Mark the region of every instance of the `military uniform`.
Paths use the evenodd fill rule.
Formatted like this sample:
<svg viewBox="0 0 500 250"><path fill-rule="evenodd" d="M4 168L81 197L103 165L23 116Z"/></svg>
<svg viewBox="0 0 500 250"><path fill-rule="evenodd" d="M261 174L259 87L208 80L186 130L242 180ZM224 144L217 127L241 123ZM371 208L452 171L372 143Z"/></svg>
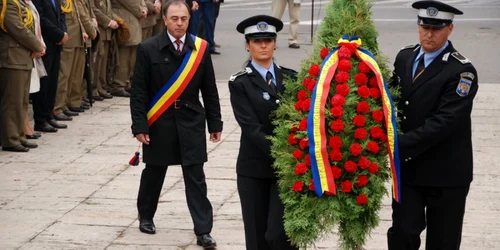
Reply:
<svg viewBox="0 0 500 250"><path fill-rule="evenodd" d="M298 250L298 248L291 245L285 233L283 223L284 207L279 196L277 181L277 176L272 166L274 160L271 155L271 142L267 137L273 134L274 128L272 114L278 107L280 103L279 95L286 91L283 82L284 76L296 77L296 72L279 66L273 63L268 70L256 63L249 62L245 69L231 76L229 83L230 98L235 118L241 128L240 146L236 166L238 191L240 198L245 231L246 250ZM283 24L280 20L269 16L261 15L248 18L238 25L237 30L245 35L247 39L257 39L276 38L276 33L282 29ZM262 27L265 22L267 30L263 31L259 30L258 23ZM259 67L259 72L255 67Z"/></svg>
<svg viewBox="0 0 500 250"><path fill-rule="evenodd" d="M27 144L27 139L24 132L24 121L28 109L31 72L34 66L32 55L33 52L41 52L43 48L40 40L36 37L34 29L35 25L32 19L30 21L30 13L28 9L28 5L24 0L19 0L17 5L11 0L4 2L0 1L0 10L5 9L5 15L0 22L0 78L2 82L0 85L0 133L2 149L6 150L24 152L28 151ZM2 5L6 2L6 6Z"/></svg>
<svg viewBox="0 0 500 250"><path fill-rule="evenodd" d="M396 57L393 83L401 87L401 98L398 102L398 113L400 114L402 135L399 136L399 150L401 162L401 204L393 200L393 224L388 233L389 250L418 250L420 246L420 234L427 226L426 249L459 249L466 198L473 175L473 153L471 135L471 114L474 98L478 89L478 79L476 70L470 61L456 51L451 42L447 41L441 49L434 52L424 52L420 45L407 46L400 51ZM438 28L449 25L452 20L435 18L427 21L425 14L435 11L459 14L458 10L436 1L422 1L414 3L414 8L425 9L419 15L419 24ZM434 59L420 71L417 64L430 57Z"/></svg>
<svg viewBox="0 0 500 250"><path fill-rule="evenodd" d="M148 12L147 17L140 20L142 29L142 39L143 41L149 38L153 35L153 29L156 24L157 20L157 15L154 13L155 9L154 4L154 0L144 0Z"/></svg>
<svg viewBox="0 0 500 250"><path fill-rule="evenodd" d="M88 73L93 74L93 70L95 63L93 59L95 55L93 48L92 50L93 43L99 40L98 39L97 27L96 18L92 8L91 0L77 0L77 5L80 9L80 16L81 22L84 28L85 32L89 37L85 43L86 50L85 53L90 55L90 62L87 62L87 58L85 58L84 64L88 63L89 67L84 69L84 76L87 75L86 70L90 71ZM87 80L85 76L79 89L75 86L73 93L70 93L69 100L72 106L77 103L80 103L80 108L89 109L86 106L82 105L82 98L88 96L87 91ZM78 93L74 90L79 90L79 93Z"/></svg>
<svg viewBox="0 0 500 250"><path fill-rule="evenodd" d="M108 86L106 75L109 50L113 30L109 26L110 22L116 18L115 14L113 13L110 0L93 0L93 7L92 7L98 23L98 28L100 36L100 43L96 46L98 46L96 59L93 75L94 82L96 86L95 91L98 93L92 93L95 95L99 95L103 96L108 97L106 89Z"/></svg>

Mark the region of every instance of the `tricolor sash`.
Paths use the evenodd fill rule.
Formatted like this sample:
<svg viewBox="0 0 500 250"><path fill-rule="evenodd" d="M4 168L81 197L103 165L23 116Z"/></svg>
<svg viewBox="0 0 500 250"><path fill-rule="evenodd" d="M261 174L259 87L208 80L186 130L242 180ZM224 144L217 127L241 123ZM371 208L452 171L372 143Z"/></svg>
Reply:
<svg viewBox="0 0 500 250"><path fill-rule="evenodd" d="M176 101L192 79L197 70L198 66L199 66L207 47L207 42L201 38L191 35L195 45L196 51L189 48L185 55L181 65L168 81L163 86L151 101L149 105L147 115L149 127Z"/></svg>

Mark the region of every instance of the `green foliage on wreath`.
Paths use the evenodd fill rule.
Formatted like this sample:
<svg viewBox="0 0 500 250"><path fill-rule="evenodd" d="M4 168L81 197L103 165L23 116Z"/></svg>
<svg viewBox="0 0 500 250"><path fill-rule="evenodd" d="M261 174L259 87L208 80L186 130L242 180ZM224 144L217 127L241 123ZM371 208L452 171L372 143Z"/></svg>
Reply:
<svg viewBox="0 0 500 250"><path fill-rule="evenodd" d="M307 134L302 121L307 118L308 113L307 104L300 103L307 92L306 99L311 98L311 83L317 80L311 76L311 69L322 63L325 51L329 51L338 46L337 41L345 34L351 36L355 35L362 39L362 46L374 55L384 78L390 84L390 71L387 66L387 59L380 54L377 43L378 34L371 19L370 0L332 0L327 7L326 14L316 38L313 53L303 62L297 80L285 79L286 91L282 98L281 105L275 113L275 135L272 139L272 155L276 158L274 166L279 176L280 196L285 206L284 222L286 231L293 243L303 248L311 247L319 239L331 233L338 225L339 244L342 249L355 249L363 245L379 221L378 213L380 209L383 196L389 193L385 186L391 175L387 157L387 149L383 138L373 139L370 133L364 139L354 138L355 130L360 127L353 124L353 119L359 115L364 116L367 122L363 127L367 132L374 127L381 127L386 134L385 128L380 121L375 121L371 114L382 109L381 99L371 96L365 99L359 95L358 84L355 79L360 72L358 59L354 55L350 60L352 66L349 72L349 80L345 83L349 88L343 107L343 114L338 118L343 121L345 128L337 133L328 128L327 137L339 136L342 141L342 160L330 161L331 166L337 166L343 171L336 180L337 194L332 196L324 195L320 198L309 189L312 177L310 166L303 170L304 163L307 167L306 153L308 155ZM333 105L330 100L337 92L335 78L331 84L327 104L325 108L327 127L334 119L331 112ZM362 168L358 166L356 172L346 172L343 166L348 160L358 163L361 156L376 166ZM364 149L361 155L356 156L350 155L350 146L357 143ZM369 141L376 141L381 148L377 154L367 151ZM363 101L369 105L369 111L361 114L357 110L357 105ZM342 183L348 180L352 182L352 191L342 192ZM368 177L368 183L357 185L361 175ZM391 88L393 98L400 95L398 90ZM368 79L373 78L373 72L366 72ZM297 168L307 172L297 174ZM362 194L368 199L359 198ZM328 153L333 149L328 146Z"/></svg>

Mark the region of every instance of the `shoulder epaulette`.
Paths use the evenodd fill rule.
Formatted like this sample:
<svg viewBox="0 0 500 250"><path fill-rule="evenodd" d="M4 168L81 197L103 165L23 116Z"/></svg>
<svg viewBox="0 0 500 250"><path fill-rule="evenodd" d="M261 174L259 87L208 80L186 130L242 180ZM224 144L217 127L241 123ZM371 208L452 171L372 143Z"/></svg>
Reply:
<svg viewBox="0 0 500 250"><path fill-rule="evenodd" d="M238 77L248 73L249 72L245 69L243 69L239 71L230 76L229 81L233 81Z"/></svg>
<svg viewBox="0 0 500 250"><path fill-rule="evenodd" d="M471 63L471 61L467 58L458 52L454 52L452 53L451 54L452 58L453 57L463 64Z"/></svg>
<svg viewBox="0 0 500 250"><path fill-rule="evenodd" d="M413 45L408 45L400 49L400 50L413 49L417 48L419 45L420 44L411 44Z"/></svg>

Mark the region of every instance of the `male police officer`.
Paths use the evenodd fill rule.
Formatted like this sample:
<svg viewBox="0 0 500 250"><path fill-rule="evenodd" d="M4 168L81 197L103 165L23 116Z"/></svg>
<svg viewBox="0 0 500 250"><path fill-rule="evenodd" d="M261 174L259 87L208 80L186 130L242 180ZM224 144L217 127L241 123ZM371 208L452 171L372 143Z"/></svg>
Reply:
<svg viewBox="0 0 500 250"><path fill-rule="evenodd" d="M399 148L402 161L401 168L402 199L401 203L393 201L393 223L388 232L388 244L390 250L420 249L420 234L427 226L426 249L459 249L466 199L473 173L471 130L471 112L474 98L478 89L478 79L476 71L470 61L455 50L448 39L453 29L452 21L455 14L463 14L460 10L438 1L417 1L411 6L418 10L418 30L421 44L403 48L395 59L394 83L401 87L402 93L399 108L402 114L401 125L403 134L399 138Z"/></svg>

